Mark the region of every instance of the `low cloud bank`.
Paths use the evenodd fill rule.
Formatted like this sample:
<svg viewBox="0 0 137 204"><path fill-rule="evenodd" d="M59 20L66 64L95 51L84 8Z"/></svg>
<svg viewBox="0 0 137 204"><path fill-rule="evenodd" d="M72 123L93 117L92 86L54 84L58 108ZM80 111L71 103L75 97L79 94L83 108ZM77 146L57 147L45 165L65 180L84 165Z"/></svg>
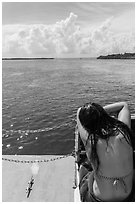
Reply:
<svg viewBox="0 0 137 204"><path fill-rule="evenodd" d="M79 57L84 56L95 57L99 55L103 55L115 53L135 52L135 38L134 33L130 33L116 34L110 32L110 27L113 22L113 17L109 18L104 22L99 27L94 30L90 30L89 28L87 32L82 32L80 28L77 24L77 20L78 16L72 13L70 13L69 17L55 24L51 25L45 25L41 24L35 25L7 25L3 26L3 57L65 57L70 56Z"/></svg>

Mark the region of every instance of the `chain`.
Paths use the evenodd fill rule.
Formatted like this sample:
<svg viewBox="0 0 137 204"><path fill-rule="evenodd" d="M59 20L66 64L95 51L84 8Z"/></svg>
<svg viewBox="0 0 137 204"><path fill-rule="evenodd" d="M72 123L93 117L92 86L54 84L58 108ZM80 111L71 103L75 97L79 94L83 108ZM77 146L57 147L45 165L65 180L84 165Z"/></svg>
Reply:
<svg viewBox="0 0 137 204"><path fill-rule="evenodd" d="M34 163L45 163L54 161L62 159L70 156L74 156L75 154L73 150L70 154L65 155L57 157L55 157L50 159L36 160L21 160L13 159L3 158L2 156L2 160L5 161L11 162L22 163L29 163L27 164Z"/></svg>

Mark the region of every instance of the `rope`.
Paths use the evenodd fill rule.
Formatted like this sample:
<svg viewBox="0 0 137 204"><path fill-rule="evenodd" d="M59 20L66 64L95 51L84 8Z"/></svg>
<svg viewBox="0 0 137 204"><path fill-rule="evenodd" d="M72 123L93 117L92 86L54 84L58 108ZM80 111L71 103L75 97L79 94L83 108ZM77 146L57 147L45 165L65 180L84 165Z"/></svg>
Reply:
<svg viewBox="0 0 137 204"><path fill-rule="evenodd" d="M49 127L42 129L27 130L11 130L13 129L9 130L3 129L1 130L4 132L6 133L2 135L6 136L4 135L6 134L11 134L15 133L28 135L29 133L33 134L31 133L37 133L50 131L56 129L60 129L58 128L64 127L69 125L71 124L65 123L67 124L63 124L58 126L53 127Z"/></svg>
<svg viewBox="0 0 137 204"><path fill-rule="evenodd" d="M72 123L76 120L72 119L70 119L72 120L63 124L58 125L58 126L48 127L41 129L42 128L38 129L29 130L31 129L25 130L19 130L21 129L15 130L11 129L7 130L3 128L2 131L4 132L3 135L4 136L7 134L14 134L15 133L28 135L30 132L31 134L35 133L48 132L49 131L58 129L62 127L67 127L65 126L69 127L70 126L71 128Z"/></svg>

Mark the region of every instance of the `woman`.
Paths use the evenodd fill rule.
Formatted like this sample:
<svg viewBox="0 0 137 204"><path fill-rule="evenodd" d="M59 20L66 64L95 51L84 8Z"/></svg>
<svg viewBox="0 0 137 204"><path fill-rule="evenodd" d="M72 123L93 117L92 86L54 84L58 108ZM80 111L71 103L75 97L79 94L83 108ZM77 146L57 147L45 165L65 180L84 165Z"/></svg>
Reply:
<svg viewBox="0 0 137 204"><path fill-rule="evenodd" d="M78 130L86 151L88 162L92 167L92 171L90 172L81 164L80 171L80 185L81 201L86 201L103 202L108 201L112 202L125 201L123 202L130 201L134 193L134 189L133 185L134 181L133 158L133 152L130 127L131 129L131 121L130 112L127 103L123 102L119 102L121 103L116 103L102 107L95 103L85 105L77 110L77 124ZM117 119L109 115L113 113L117 114Z"/></svg>

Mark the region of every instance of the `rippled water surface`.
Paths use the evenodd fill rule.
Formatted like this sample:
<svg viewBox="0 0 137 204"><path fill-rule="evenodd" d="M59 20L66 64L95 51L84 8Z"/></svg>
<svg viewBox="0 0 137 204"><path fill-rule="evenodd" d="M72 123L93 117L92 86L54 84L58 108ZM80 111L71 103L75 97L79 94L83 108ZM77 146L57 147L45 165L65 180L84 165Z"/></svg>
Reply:
<svg viewBox="0 0 137 204"><path fill-rule="evenodd" d="M85 59L55 59L51 60L20 60L2 61L2 87L3 91L2 104L2 124L3 126L2 143L3 154L66 154L71 152L74 147L74 136L75 120L77 108L85 103L90 101L99 103L103 105L113 102L122 101L126 101L130 104L131 113L134 113L135 103L135 60L107 60Z"/></svg>

